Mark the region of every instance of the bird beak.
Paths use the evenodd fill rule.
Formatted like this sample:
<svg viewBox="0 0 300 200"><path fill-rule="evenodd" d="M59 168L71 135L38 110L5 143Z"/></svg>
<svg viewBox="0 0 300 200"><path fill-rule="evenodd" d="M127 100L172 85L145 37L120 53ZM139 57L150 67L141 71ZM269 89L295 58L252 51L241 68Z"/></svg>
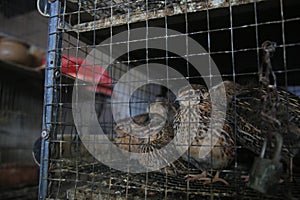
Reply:
<svg viewBox="0 0 300 200"><path fill-rule="evenodd" d="M176 98L173 104L176 110L177 109L181 106L180 105L179 102L183 100L182 98Z"/></svg>
<svg viewBox="0 0 300 200"><path fill-rule="evenodd" d="M179 97L177 98L176 98L174 102L175 102L175 103L183 100L184 99Z"/></svg>

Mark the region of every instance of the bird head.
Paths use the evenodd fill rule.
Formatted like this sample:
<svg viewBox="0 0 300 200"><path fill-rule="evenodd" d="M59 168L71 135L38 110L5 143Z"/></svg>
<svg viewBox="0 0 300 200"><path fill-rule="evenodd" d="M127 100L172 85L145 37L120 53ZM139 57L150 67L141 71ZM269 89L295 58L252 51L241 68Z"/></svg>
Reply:
<svg viewBox="0 0 300 200"><path fill-rule="evenodd" d="M119 122L114 128L114 131L119 135L123 135L130 134L132 130L131 131L131 126L128 124L124 124Z"/></svg>
<svg viewBox="0 0 300 200"><path fill-rule="evenodd" d="M191 85L186 86L179 90L178 95L176 100L179 101L180 106L184 106L184 107L196 105L210 97L209 96L207 90L206 86L193 84Z"/></svg>
<svg viewBox="0 0 300 200"><path fill-rule="evenodd" d="M164 115L168 113L168 105L166 103L160 102L154 102L150 104L149 107L149 114L155 114Z"/></svg>

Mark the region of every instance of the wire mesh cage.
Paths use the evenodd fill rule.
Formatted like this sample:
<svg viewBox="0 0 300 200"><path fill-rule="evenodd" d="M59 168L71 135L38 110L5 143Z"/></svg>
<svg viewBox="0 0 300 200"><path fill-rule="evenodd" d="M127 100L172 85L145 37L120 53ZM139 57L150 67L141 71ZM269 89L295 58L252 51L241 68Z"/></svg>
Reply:
<svg viewBox="0 0 300 200"><path fill-rule="evenodd" d="M299 84L300 64L296 56L300 46L298 27L300 23L299 9L300 3L295 0L228 0L118 1L65 0L61 1L51 1L48 51L46 73L39 192L40 199L254 199L299 199L299 159L297 155L300 143L299 111ZM277 151L279 156L272 156Z"/></svg>

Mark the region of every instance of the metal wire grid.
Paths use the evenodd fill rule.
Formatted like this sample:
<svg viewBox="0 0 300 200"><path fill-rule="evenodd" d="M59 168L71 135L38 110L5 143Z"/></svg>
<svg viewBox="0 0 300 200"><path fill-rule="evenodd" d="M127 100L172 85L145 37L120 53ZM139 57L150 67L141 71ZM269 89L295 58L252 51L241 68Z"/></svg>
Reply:
<svg viewBox="0 0 300 200"><path fill-rule="evenodd" d="M86 150L80 141L72 117L71 95L74 81L61 73L61 56L66 54L68 59L72 56L76 56L76 67L79 67L78 58L84 58L89 54L91 49L108 46L112 49L124 44L129 50L131 44L135 42L144 42L147 50L147 44L153 40L165 40L166 46L174 41L176 37L192 37L201 43L220 68L223 78L236 81L246 79L246 83L250 79L257 76L257 68L260 63L260 44L267 39L277 42L275 65L275 71L282 86L292 86L300 84L295 79L300 70L299 63L294 56L299 47L300 42L297 38L293 27L300 23L300 18L293 8L289 7L289 3L294 1L270 0L263 3L256 1L244 6L236 7L231 4L219 10L212 10L207 7L200 13L189 14L187 11L177 18L180 23L175 23L171 17L165 16L161 22L163 27L179 30L182 34L157 37L151 35L132 41L130 37L125 41L111 41L107 44L99 44L103 39L98 37L101 32L95 24L84 30L73 24L71 28L61 24L67 21L69 26L76 15L77 17L77 25L81 25L83 15L86 11L83 5L85 1L79 1L78 11L68 12L67 1L60 12L58 0L52 4L52 13L50 21L50 36L54 35L56 39L49 38L48 64L46 72L46 93L44 129L50 133L50 138L44 137L44 148L49 140L49 161L46 150L42 156L40 191L40 198L73 199L95 199L99 198L110 199L118 198L123 199L152 199L163 198L168 199L176 197L183 199L211 198L216 199L267 199L268 197L259 194L245 187L239 178L246 171L235 167L240 165L238 156L232 165L223 175L231 180L229 186L212 185L204 186L199 183L186 183L182 175L176 176L154 173L149 173L138 175L120 172L101 165ZM201 78L215 78L216 74L197 74L187 60L195 56L206 56L195 52L190 52L187 44L185 60L167 51L158 53L150 50L139 52L131 52L117 60L108 71L111 77L115 77L108 83L114 86L120 77L132 67L153 62L163 63L181 71L190 82L201 83ZM115 136L113 132L114 121L111 115L109 96L100 93L96 98L96 105L98 105L99 123L105 127L105 132L112 140ZM143 88L132 99L132 116L145 112L145 107L157 94L157 90L161 91L161 88L155 86L153 91ZM149 27L155 24L147 18L150 5L147 0L143 5L145 17L142 26ZM101 9L96 2L89 5L89 13L94 13L93 18L95 23L99 18L96 14ZM118 5L111 1L105 9L109 10L111 20L119 10ZM111 23L108 29L103 30L109 38L122 30ZM124 8L129 18L131 17L130 1L128 1ZM126 21L125 30L130 31L136 25ZM167 0L152 3L167 8ZM268 198L273 199L284 198L280 190L279 194ZM213 17L223 11L223 20ZM296 184L290 186L292 191L297 193ZM200 24L193 21L194 17L202 19ZM248 9L247 16L239 14ZM183 2L186 7L193 2ZM187 162L188 169L192 170L192 166ZM85 87L89 84L86 83L77 87ZM266 7L272 5L270 12ZM62 23L58 23L58 19L62 19ZM243 148L238 145L234 148ZM42 167L49 166L48 170ZM62 46L58 45L62 40ZM81 42L86 40L88 44ZM252 167L248 162L248 167ZM248 33L249 37L245 37Z"/></svg>
<svg viewBox="0 0 300 200"><path fill-rule="evenodd" d="M268 6L273 5L272 9L276 3L276 12L267 11L268 13L264 14L259 3L250 4L252 11L248 13L251 15L250 19L245 19L250 17L245 15L243 19L239 21L238 17L239 7L230 6L231 9L223 10L223 15L227 15L230 16L235 15L231 22L227 17L222 24L213 21L209 23L211 12L207 11L206 21L203 21L204 25L192 23L192 25L186 24L189 31L182 31L183 26L178 26L171 24L169 27L186 33L178 35L167 35L168 39L172 42L172 37L181 36L189 36L193 38L198 38L205 49L209 49L209 44L208 40L222 42L226 43L226 45L214 45L208 54L213 56L217 59L223 56L228 58L220 58L221 59L225 59L228 61L232 59L230 55L233 54L239 58L234 62L239 62L249 55L246 53L250 53L252 63L246 64L247 66L238 68L237 74L247 76L252 75L256 75L256 68L250 66L257 66L259 62L259 58L260 44L268 39L280 40L277 44L277 63L281 60L283 61L283 51L291 51L293 54L295 47L296 49L300 42L294 39L292 31L293 27L297 25L299 21L298 15L286 13L286 17L281 19L278 1L272 1ZM99 36L95 31L100 28L94 25L92 31L88 29L84 30L91 34L77 34L84 41L86 36L92 36L93 39L88 41L91 43L96 42L95 46L91 45L87 45L87 47L102 47L109 45L115 45L126 44L128 41L121 41L113 42L110 44L96 44L102 41L102 39L95 36ZM288 65L286 70L280 67L276 70L277 73L281 73L298 71L296 63L290 59L291 65ZM284 43L282 33L278 31L273 33L267 30L277 30L281 29L282 24L285 24L288 35L286 38L291 41ZM146 62L145 56L138 59L125 60L120 61L125 64L129 62L132 64L142 62ZM165 56L156 56L154 57L150 57L148 61L165 60ZM107 28L102 32L109 31L108 35L102 35L107 36L115 34L114 30L114 25L111 25L110 32ZM233 50L229 49L231 35L233 36L235 48ZM199 56L203 55L196 52L190 52L186 57ZM249 33L250 37L246 42L243 37L238 38L237 35L244 35ZM232 76L232 70L222 74L222 76ZM187 21L191 21L194 16L187 13ZM147 40L149 41L166 37L149 37ZM173 55L169 56L169 60L181 58L177 56ZM134 27L131 23L127 23L127 30ZM67 18L73 14L67 12L63 17ZM169 17L165 17L165 24L170 23ZM155 22L147 20L151 27ZM67 27L64 31L73 33ZM78 20L82 18L78 11ZM224 69L232 67L228 65L223 67ZM208 74L201 75L205 77L211 76ZM213 28L207 29L208 24ZM244 63L236 63L239 65L245 65ZM179 18L179 20L184 21L183 17ZM284 66L282 62L277 65L283 66ZM204 17L200 15L198 15L194 17ZM249 68L252 70L246 70L243 68ZM259 17L259 15L264 15L264 17ZM252 53L257 51L257 55ZM128 14L130 18L130 10ZM244 19L247 23L243 23ZM221 36L221 40L217 38ZM256 60L256 64L252 60ZM269 17L265 15L271 15ZM288 6L289 2L286 3ZM135 41L139 42L140 40Z"/></svg>
<svg viewBox="0 0 300 200"><path fill-rule="evenodd" d="M84 173L80 174L88 180L96 180L92 183L89 183L77 188L72 188L67 190L67 195L69 199L84 199L88 198L92 199L96 199L100 197L106 199L139 199L143 198L152 199L200 199L233 199L237 198L244 199L279 199L286 198L287 195L284 190L288 187L294 192L293 195L298 196L297 185L293 184L284 185L278 188L274 195L268 196L256 193L245 186L245 183L241 182L233 183L233 186L216 185L213 187L194 182L188 186L188 190L183 176L166 176L162 174L150 172L147 179L146 174L137 175L120 173L119 171L107 168L102 165L101 166L93 165L93 167L89 166L80 168L79 171L91 171L90 176ZM225 177L234 179L234 176L243 175L240 173L234 174L225 172ZM70 176L73 173L71 171L63 174ZM233 190L234 186L237 190ZM93 173L97 172L96 175Z"/></svg>
<svg viewBox="0 0 300 200"><path fill-rule="evenodd" d="M85 16L80 23L74 27L79 31L85 31L88 29L92 30L96 28L99 29L106 28L111 26L120 25L142 21L144 21L145 15L143 14L147 11L147 18L149 19L162 18L166 16L170 16L174 15L183 14L186 12L190 13L195 12L202 10L208 9L212 9L229 6L229 1L225 0L214 0L202 1L204 0L188 1L187 5L184 1L180 0L164 1L155 1L149 0L146 6L144 1L99 1L95 2L89 1L75 1L71 0L67 2L70 9L69 14L80 12L83 13L89 13L92 17ZM230 3L232 5L239 5L254 2L253 0L231 0ZM130 10L130 17L128 14L128 10ZM261 1L265 1L263 0L258 0L255 2Z"/></svg>
<svg viewBox="0 0 300 200"><path fill-rule="evenodd" d="M37 133L40 129L41 120L40 120L42 104L40 102L42 96L37 92L32 92L32 87L37 91L41 92L41 87L36 87L36 85L30 81L22 80L7 80L3 75L0 84L0 114L1 150L0 163L2 164L16 162L28 162L31 158L31 150L32 141L34 141L35 137L32 133ZM2 74L7 76L7 73L4 69ZM39 79L34 79L34 81L39 81ZM22 137L23 141L18 141ZM1 64L5 66L5 62Z"/></svg>

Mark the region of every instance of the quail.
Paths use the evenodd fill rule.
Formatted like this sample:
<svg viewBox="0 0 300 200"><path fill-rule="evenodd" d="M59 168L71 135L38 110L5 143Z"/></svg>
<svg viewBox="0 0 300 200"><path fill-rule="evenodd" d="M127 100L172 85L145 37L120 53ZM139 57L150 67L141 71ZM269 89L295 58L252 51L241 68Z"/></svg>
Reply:
<svg viewBox="0 0 300 200"><path fill-rule="evenodd" d="M172 125L176 110L174 106L161 97L157 97L154 102L149 105L149 113L142 114L137 116L132 119L132 121L128 119L124 119L118 122L114 129L117 134L115 141L116 143L121 149L136 153L147 153L143 158L139 160L140 164L146 167L151 168L161 164L157 162L166 162L163 164L170 166L175 167L172 163L168 163L162 156L158 155L160 149L170 143L174 136L173 125ZM166 152L171 156L175 156L177 155L172 155L175 151ZM157 156L161 159L154 159ZM166 172L167 169L162 169ZM151 118L151 124L149 122ZM132 123L133 120L136 123Z"/></svg>
<svg viewBox="0 0 300 200"><path fill-rule="evenodd" d="M178 145L186 145L181 142L190 140L190 145L187 150L182 156L182 158L202 171L202 173L197 175L186 175L187 180L199 180L204 181L204 184L215 182L221 182L227 185L227 181L219 177L221 170L230 164L234 157L235 150L233 149L234 143L232 136L233 130L232 126L225 118L226 114L226 110L216 110L214 119L211 118L212 110L212 102L210 92L207 88L201 85L194 85L183 87L178 93L178 97L180 106L174 120L174 132L178 140ZM208 171L210 168L217 171L213 179L208 177ZM211 90L214 90L215 97L217 100L220 86L216 86ZM184 138L184 135L188 135L189 138Z"/></svg>
<svg viewBox="0 0 300 200"><path fill-rule="evenodd" d="M114 128L115 133L116 131L117 136L115 140L116 142L120 140L121 137L125 137L129 140L131 138L135 142L141 143L142 142L146 142L148 139L150 142L155 141L156 144L159 141L162 145L168 143L173 136L173 129L171 125L173 121L175 114L176 110L174 106L166 101L166 99L162 97L156 97L155 102L149 104L148 113L141 114L136 116L132 118L126 118L118 121L116 126ZM128 138L127 136L132 136ZM149 123L151 120L151 124Z"/></svg>
<svg viewBox="0 0 300 200"><path fill-rule="evenodd" d="M116 134L115 141L116 144L119 148L129 152L139 153L139 146L142 142L142 139L141 139L136 136L132 134L132 129L134 129L133 124L132 126L132 121L140 126L145 126L149 120L149 116L148 113L143 113L145 114L141 114L129 119L126 118L121 120L117 122L117 125L115 125L114 130Z"/></svg>

